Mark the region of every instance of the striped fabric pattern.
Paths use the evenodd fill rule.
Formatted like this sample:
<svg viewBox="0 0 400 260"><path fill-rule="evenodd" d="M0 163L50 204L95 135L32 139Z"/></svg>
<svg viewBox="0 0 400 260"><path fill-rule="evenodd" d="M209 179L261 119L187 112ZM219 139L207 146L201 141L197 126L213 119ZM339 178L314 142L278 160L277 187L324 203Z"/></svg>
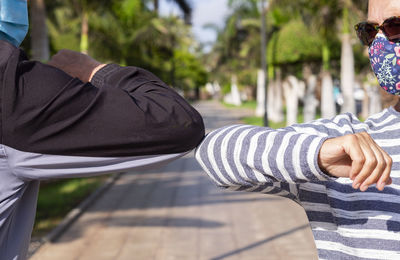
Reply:
<svg viewBox="0 0 400 260"><path fill-rule="evenodd" d="M198 162L217 186L234 191L256 192L281 196L294 200L305 209L314 237L320 259L400 259L400 113L391 107L378 114L372 116L362 123L352 114L343 114L329 120L323 119L276 130L268 128L246 125L232 125L215 130L208 134L196 151L195 155ZM360 132L368 132L379 146L383 148L393 159L391 176L394 184L388 186L381 192L372 185L365 193L353 189L351 180L344 178L336 178L326 175L319 169L317 160L320 147L326 139Z"/></svg>

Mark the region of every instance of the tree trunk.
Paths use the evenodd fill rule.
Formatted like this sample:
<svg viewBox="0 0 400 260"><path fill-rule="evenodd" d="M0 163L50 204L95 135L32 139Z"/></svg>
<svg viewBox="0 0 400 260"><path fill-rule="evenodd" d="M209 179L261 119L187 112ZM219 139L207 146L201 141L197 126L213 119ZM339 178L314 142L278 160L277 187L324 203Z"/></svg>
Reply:
<svg viewBox="0 0 400 260"><path fill-rule="evenodd" d="M268 88L268 93L267 97L268 99L267 103L268 107L268 114L269 120L276 123L285 121L284 120L283 108L282 93L282 82L280 68L276 69L276 75L275 79L273 79L270 74L269 78L271 79Z"/></svg>
<svg viewBox="0 0 400 260"><path fill-rule="evenodd" d="M239 90L237 84L237 79L236 75L233 75L231 78L231 90L232 104L237 106L241 106L242 104Z"/></svg>
<svg viewBox="0 0 400 260"><path fill-rule="evenodd" d="M214 88L215 91L214 98L220 100L222 99L221 91L221 87L219 83L216 81L215 80L212 84Z"/></svg>
<svg viewBox="0 0 400 260"><path fill-rule="evenodd" d="M32 59L45 62L49 60L49 43L47 30L46 17L46 13L44 0L30 0L31 9L30 7L31 29L31 35L30 33L31 38L32 54Z"/></svg>
<svg viewBox="0 0 400 260"><path fill-rule="evenodd" d="M275 115L276 107L275 109L276 103L274 99L276 98L276 85L277 83L275 79L274 80L270 80L268 89L267 102L266 106L267 110L267 113L269 117L269 120L273 122L276 122L276 113Z"/></svg>
<svg viewBox="0 0 400 260"><path fill-rule="evenodd" d="M333 82L331 74L329 71L330 67L330 50L327 42L325 41L322 47L323 68L322 69L322 78L321 101L321 114L323 118L330 118L336 116L336 110L334 97L333 92Z"/></svg>
<svg viewBox="0 0 400 260"><path fill-rule="evenodd" d="M301 89L300 83L296 77L294 76L288 76L287 80L284 81L283 86L284 94L286 103L287 119L287 125L291 125L297 123L298 105L299 90Z"/></svg>
<svg viewBox="0 0 400 260"><path fill-rule="evenodd" d="M365 83L365 88L367 89L367 93L369 98L369 116L377 113L381 112L382 108L383 108L381 92L381 88L370 82L375 82L374 76L371 76L372 79Z"/></svg>
<svg viewBox="0 0 400 260"><path fill-rule="evenodd" d="M171 55L170 59L171 63L170 76L171 85L173 88L177 87L176 84L176 69L175 52L174 47L176 44L176 40L174 35L171 35L170 41L172 48L170 51L171 52L170 55Z"/></svg>
<svg viewBox="0 0 400 260"><path fill-rule="evenodd" d="M317 85L317 79L316 75L313 75L312 72L311 68L307 65L305 65L303 70L303 74L306 81L306 90L304 100L304 107L303 112L304 118L304 122L309 122L315 119L316 113L316 108L318 104L318 101L315 96L315 93Z"/></svg>
<svg viewBox="0 0 400 260"><path fill-rule="evenodd" d="M80 49L82 53L87 54L88 54L88 50L89 44L88 40L89 28L89 16L87 10L83 10L82 16L81 29L81 38Z"/></svg>
<svg viewBox="0 0 400 260"><path fill-rule="evenodd" d="M333 81L330 72L326 71L325 70L322 74L322 79L321 100L321 116L324 118L331 118L335 116L336 115L336 111L334 98L333 91Z"/></svg>
<svg viewBox="0 0 400 260"><path fill-rule="evenodd" d="M265 110L265 74L263 70L261 69L260 68L257 72L257 106L255 115L260 117L264 116ZM271 106L271 100L270 96L272 95L268 95L268 104L267 102L268 108ZM272 88L271 85L270 86L269 90Z"/></svg>
<svg viewBox="0 0 400 260"><path fill-rule="evenodd" d="M354 80L355 76L354 69L354 56L352 47L351 42L351 37L349 33L344 33L342 36L342 41L341 64L341 89L344 101L344 102L341 108L341 113L349 112L355 114L356 112L355 101L353 96L354 90Z"/></svg>
<svg viewBox="0 0 400 260"><path fill-rule="evenodd" d="M185 11L184 16L184 20L186 25L192 25L192 14L190 13L186 13Z"/></svg>
<svg viewBox="0 0 400 260"><path fill-rule="evenodd" d="M361 82L362 89L364 90L364 97L362 103L361 117L365 119L370 115L369 109L370 107L370 99L368 91L369 91L367 85L367 84Z"/></svg>
<svg viewBox="0 0 400 260"><path fill-rule="evenodd" d="M159 0L154 0L153 4L154 2L154 10L158 15L159 7Z"/></svg>
<svg viewBox="0 0 400 260"><path fill-rule="evenodd" d="M282 91L282 74L280 68L276 68L276 77L274 87L274 93L275 91L273 107L274 115L274 122L283 122L284 120L283 108Z"/></svg>

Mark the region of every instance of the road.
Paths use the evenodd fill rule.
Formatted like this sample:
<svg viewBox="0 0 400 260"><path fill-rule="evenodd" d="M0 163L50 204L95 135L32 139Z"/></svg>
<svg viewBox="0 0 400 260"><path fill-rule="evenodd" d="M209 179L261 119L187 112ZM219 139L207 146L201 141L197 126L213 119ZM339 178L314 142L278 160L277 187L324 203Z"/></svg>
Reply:
<svg viewBox="0 0 400 260"><path fill-rule="evenodd" d="M276 260L307 260L318 259L311 232L303 209L295 203L287 199L267 195L224 191L215 187L196 162L191 154L160 169L143 172L126 173L103 195L55 242L44 244L30 260L143 260L155 259L160 260L218 260L223 259ZM226 109L216 102L208 101L195 105L204 117L207 131L229 124L237 123L246 111L234 109Z"/></svg>

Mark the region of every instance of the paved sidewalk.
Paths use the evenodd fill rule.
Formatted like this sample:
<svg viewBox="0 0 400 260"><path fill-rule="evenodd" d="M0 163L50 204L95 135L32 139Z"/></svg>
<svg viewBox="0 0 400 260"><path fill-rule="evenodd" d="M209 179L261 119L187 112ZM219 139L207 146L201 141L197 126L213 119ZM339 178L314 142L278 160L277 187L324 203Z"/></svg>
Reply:
<svg viewBox="0 0 400 260"><path fill-rule="evenodd" d="M143 172L126 173L69 228L56 242L44 244L30 260L133 260L146 260L151 259L162 260L218 259L280 260L301 259L308 260L317 259L316 251L311 232L308 226L304 211L296 203L283 198L258 194L231 192L220 190L214 186L190 154L183 158L172 163L161 169ZM197 107L204 116L208 130L225 125L236 123L241 115L237 110L229 110L214 102L201 102Z"/></svg>

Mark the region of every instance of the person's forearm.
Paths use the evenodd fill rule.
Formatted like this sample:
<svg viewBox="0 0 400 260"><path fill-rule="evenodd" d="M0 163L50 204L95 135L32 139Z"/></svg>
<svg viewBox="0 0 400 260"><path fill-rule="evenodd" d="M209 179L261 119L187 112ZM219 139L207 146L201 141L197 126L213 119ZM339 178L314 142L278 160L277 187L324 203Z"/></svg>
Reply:
<svg viewBox="0 0 400 260"><path fill-rule="evenodd" d="M104 157L138 156L180 153L189 151L197 146L204 136L204 124L199 113L171 88L149 72L135 67L123 67L113 64L100 67L99 63L91 69L99 68L92 78L91 83L75 78L59 68L68 66L68 58L63 64L56 67L33 61L19 60L19 50L15 49L16 54L12 61L12 66L18 66L16 73L7 75L11 83L3 88L3 140L5 144L20 151L56 155Z"/></svg>
<svg viewBox="0 0 400 260"><path fill-rule="evenodd" d="M325 139L324 137L287 131L277 131L269 128L244 125L238 125L222 128L217 130L208 135L196 151L196 158L217 185L224 187L235 186L256 186L265 183L281 182L295 184L306 182L319 181L323 181L330 178L320 171L318 166L317 159L318 151L320 146Z"/></svg>

